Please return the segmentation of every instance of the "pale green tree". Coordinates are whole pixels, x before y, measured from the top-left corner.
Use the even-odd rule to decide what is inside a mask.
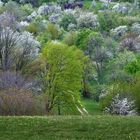
[[[46,82],[46,85],[45,90],[46,88],[45,95],[47,96],[48,102],[47,100],[46,111],[50,112],[57,109],[59,115],[64,113],[63,112],[67,110],[69,113],[71,112],[75,114],[79,113],[77,112],[83,113],[83,109],[80,100],[80,91],[82,88],[82,78],[84,70],[84,64],[87,58],[84,55],[81,50],[80,50],[73,46],[72,47],[59,43],[55,41],[56,42],[51,42],[47,43],[47,44],[42,51],[42,59],[44,60],[45,68],[46,73],[44,77]]]

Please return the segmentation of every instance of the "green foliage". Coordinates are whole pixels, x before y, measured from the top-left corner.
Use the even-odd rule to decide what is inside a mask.
[[[96,1],[96,5],[92,3],[92,0],[79,1],[71,0],[73,1],[65,0],[22,0],[22,2],[19,0],[2,0],[7,3],[0,7],[1,44],[3,44],[4,31],[2,26],[7,29],[6,25],[10,26],[14,33],[20,33],[16,35],[12,34],[13,42],[9,47],[10,49],[6,52],[6,48],[0,49],[1,55],[6,56],[7,55],[7,69],[11,71],[15,69],[27,77],[31,83],[37,80],[37,86],[34,90],[40,90],[39,93],[43,93],[42,98],[44,97],[47,114],[79,114],[78,110],[83,110],[80,100],[80,96],[94,99],[101,102],[103,108],[109,105],[115,95],[119,93],[124,96],[131,96],[135,101],[139,114],[140,112],[139,80],[140,70],[140,60],[137,54],[139,43],[139,38],[137,35],[131,38],[127,35],[115,41],[111,35],[110,30],[123,25],[128,26],[128,32],[131,36],[133,31],[132,25],[135,23],[139,24],[140,21],[139,8],[136,1],[133,5],[129,3],[132,8],[128,14],[118,14],[117,11],[113,12],[112,8],[116,3],[112,2],[107,6],[104,2]],[[33,47],[33,42],[29,45],[27,45],[30,38],[26,42],[24,38],[20,41],[18,39],[24,30],[25,30],[33,34],[39,42],[37,47],[31,51],[27,50]],[[84,4],[83,8],[67,10],[64,9],[64,5],[69,2],[77,2],[73,5]],[[21,42],[25,41],[25,46],[27,49],[23,50],[18,46],[14,51],[11,46],[16,46],[14,41],[17,41]],[[85,104],[89,110],[90,113],[92,109],[96,109],[96,103],[91,108],[93,102],[87,100]],[[31,61],[26,61],[28,55],[33,52],[36,52],[31,57]],[[131,0],[116,0],[116,2],[134,2]],[[106,95],[103,99],[99,100],[99,98],[102,93],[106,93]],[[24,53],[19,58],[17,55],[19,50]],[[9,17],[2,15],[6,10],[9,14]],[[46,3],[45,8],[39,7],[44,3]],[[130,47],[129,51],[123,49],[128,46]],[[121,33],[116,31],[117,35],[121,37]],[[40,16],[40,10],[45,11]],[[131,49],[131,46],[135,48],[135,51]],[[62,9],[60,10],[57,6],[61,6]],[[16,21],[13,22],[13,16],[14,16]],[[58,41],[61,41],[65,44],[58,43]],[[52,20],[57,22],[50,23]],[[87,59],[84,55],[88,56],[88,62]],[[14,26],[11,26],[12,22],[14,23]],[[41,53],[41,54],[38,53],[38,48]],[[7,47],[8,40],[5,44]],[[11,54],[10,55],[9,59],[7,54]],[[52,4],[51,8],[48,6]],[[69,4],[73,7],[72,3]],[[1,48],[4,45],[0,45]],[[23,60],[21,64],[20,60]],[[3,92],[1,96],[4,96]]]
[[[21,9],[23,12],[25,16],[26,16],[30,15],[33,11],[34,10],[31,4],[24,4],[26,5],[21,5]]]
[[[119,26],[120,24],[121,26],[121,21],[119,15],[117,13],[109,12],[103,12],[98,14],[98,18],[100,25],[100,29],[102,32],[105,31],[109,32],[110,30],[114,28]]]
[[[140,77],[138,74],[134,79],[134,80],[128,83],[127,82],[123,84],[121,84],[119,88],[122,89],[123,87],[123,92],[126,93],[128,93],[132,98],[135,102],[135,105],[138,113],[140,114],[140,93],[139,95],[140,91],[140,87],[139,89],[140,81]]]
[[[29,31],[29,32],[34,34],[35,36],[37,34],[39,30],[38,26],[34,23],[30,23],[28,27],[27,26],[27,31]]]
[[[60,108],[67,109],[69,109],[69,112],[73,110],[77,111],[77,108],[81,108],[80,99],[80,94],[79,92],[82,87],[82,84],[81,84],[84,67],[84,64],[85,58],[83,54],[80,50],[75,47],[70,47],[66,45],[56,42],[49,42],[43,49],[42,54],[42,58],[46,64],[46,67],[48,67],[47,72],[45,78],[47,82],[46,92],[46,96],[48,96],[50,102],[49,103],[49,109],[51,110],[55,108],[53,107],[58,107],[58,114],[60,114]]]
[[[63,40],[65,44],[67,44],[69,46],[75,45],[76,44],[77,34],[78,33],[71,31],[73,32],[66,33],[66,35],[65,35]]]
[[[72,24],[77,24],[77,22],[75,18],[72,14],[67,14],[63,15],[63,17],[60,22],[60,26],[64,28],[66,30],[67,30],[69,25]]]
[[[136,61],[136,57],[134,53],[130,51],[124,50],[124,51],[117,54],[116,55],[108,64],[109,75],[107,75],[111,82],[120,80],[125,81],[130,81],[132,78],[132,76],[124,70],[126,69],[125,67],[130,63],[134,61]]]
[[[108,107],[112,101],[112,98],[116,96],[115,95],[119,94],[121,97],[125,97],[130,98],[130,99],[136,101],[134,102],[138,113],[140,113],[140,89],[139,87],[140,83],[140,79],[138,74],[137,77],[131,81],[127,82],[128,81],[119,81],[111,86],[108,91],[107,94],[102,97],[100,101],[102,108]]]
[[[17,3],[13,1],[9,0],[5,5],[4,7],[4,11],[7,11],[13,15],[18,19],[22,19],[24,14],[23,13],[20,8],[20,5]]]
[[[140,83],[140,78],[139,77],[137,78],[136,79],[131,85],[127,85],[128,91],[129,92],[131,92],[132,96],[135,101],[136,108],[138,113],[140,114],[140,93],[139,95],[140,91],[140,87],[139,89]]]
[[[61,34],[62,33],[60,29],[57,25],[53,24],[49,23],[51,24],[48,24],[46,30],[46,34],[47,32],[50,39],[51,40],[55,40],[60,38]]]
[[[135,75],[139,74],[140,70],[140,57],[139,54],[136,58],[136,60],[129,63],[125,66],[125,71],[133,75]]]
[[[59,27],[54,24],[49,23],[46,28],[44,32],[38,35],[37,39],[39,40],[37,41],[41,41],[40,42],[43,47],[48,41],[61,39],[62,34],[63,32]]]
[[[87,48],[88,43],[89,39],[89,35],[92,33],[94,33],[92,30],[88,29],[82,29],[84,30],[80,30],[77,35],[76,45],[81,49],[84,50],[88,49]]]
[[[112,98],[120,92],[118,86],[120,85],[116,84],[114,84],[112,85],[106,89],[105,94],[104,92],[102,96],[101,94],[100,100],[100,104],[102,108],[103,109],[107,107],[109,107],[110,103],[111,105],[112,99]]]
[[[125,66],[125,70],[129,73],[134,75],[135,74],[140,71],[140,63],[136,62],[138,61],[134,61],[130,63]]]

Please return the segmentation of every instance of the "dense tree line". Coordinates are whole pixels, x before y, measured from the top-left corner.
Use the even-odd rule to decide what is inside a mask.
[[[139,96],[139,88],[140,56],[139,52],[140,48],[140,8],[137,1],[130,3],[121,2],[117,3],[113,2],[85,1],[54,1],[54,3],[47,1],[36,1],[28,0],[23,1],[4,1],[0,3],[0,87],[0,115],[20,115],[69,114],[88,114],[81,102],[81,98],[88,98],[100,103],[104,112],[114,114],[128,115],[140,113]]]

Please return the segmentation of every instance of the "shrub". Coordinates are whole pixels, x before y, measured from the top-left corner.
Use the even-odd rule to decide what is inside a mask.
[[[23,16],[23,14],[20,8],[19,4],[16,3],[16,2],[9,0],[11,1],[8,1],[5,5],[5,11],[7,11],[16,17],[17,20],[21,19]]]
[[[99,21],[98,23],[97,15],[94,15],[93,13],[87,12],[89,13],[82,13],[78,19],[77,20],[77,24],[78,28],[86,28],[95,29],[99,27]]]
[[[127,50],[136,52],[138,48],[136,47],[137,45],[137,35],[133,33],[130,33],[126,34],[126,36],[124,38],[121,42],[120,50],[121,49],[122,50],[127,49]]]
[[[37,105],[37,101],[34,97],[31,92],[26,90],[14,88],[10,89],[2,90],[0,92],[0,115],[11,115],[13,116],[18,115],[22,116],[20,115],[41,115],[43,112],[43,108],[41,106],[42,103],[38,103]]]
[[[126,26],[120,26],[118,27],[114,28],[116,29],[111,29],[111,31],[110,31],[112,36],[116,39],[119,39],[125,35],[128,31],[128,27]]]
[[[82,29],[84,30],[80,30],[77,35],[76,45],[81,49],[86,50],[87,44],[88,46],[89,36],[90,34],[94,32],[93,31],[89,29]]]
[[[25,87],[26,83],[25,79],[18,73],[14,72],[9,72],[11,71],[7,72],[9,71],[5,72],[1,72],[0,75],[0,89],[4,89],[15,88],[21,88]]]
[[[120,83],[116,83],[109,88],[108,91],[100,96],[100,99],[101,103],[100,101],[103,110],[107,113],[119,115],[135,115],[136,113],[136,109],[135,100],[134,100],[132,95],[130,91],[128,90],[127,85],[129,83],[118,82]]]
[[[61,13],[61,7],[56,5],[43,5],[39,7],[37,13],[40,15],[47,15],[55,13],[55,14],[60,13]]]
[[[105,31],[109,32],[110,30],[119,26],[120,25],[121,25],[119,17],[119,15],[115,13],[111,12],[101,12],[103,13],[99,13],[98,16],[98,20],[100,25],[100,29],[102,32]]]
[[[138,73],[136,80],[135,79],[133,83],[128,85],[127,87],[129,92],[131,92],[132,95],[134,100],[135,100],[135,104],[137,109],[137,111],[140,115],[140,93],[139,95],[140,91],[140,87],[139,89],[140,81],[139,75]]]
[[[136,34],[140,35],[140,24],[136,23],[134,23],[131,28],[132,32],[136,33]]]
[[[48,34],[50,39],[53,40],[55,40],[61,37],[61,33],[62,33],[60,28],[58,28],[60,27],[54,24],[48,24],[46,30],[47,35]]]
[[[128,25],[129,27],[133,25],[133,24],[138,22],[139,24],[140,20],[139,16],[125,16],[123,17],[119,17],[119,21],[123,24],[121,25]]]
[[[37,34],[39,30],[39,29],[36,25],[35,23],[33,23],[29,24],[29,26],[27,27],[27,31],[31,32],[29,33]]]
[[[10,27],[15,29],[16,27],[16,20],[15,16],[8,12],[2,12],[4,13],[0,14],[0,22],[1,20],[0,24],[0,28]]]
[[[128,14],[128,13],[132,6],[130,3],[117,3],[117,4],[112,7],[114,8],[112,8],[115,12],[124,14]]]
[[[51,14],[53,15],[49,16],[49,21],[52,23],[59,23],[61,19],[61,14]]]
[[[64,38],[64,43],[68,45],[69,46],[75,45],[76,44],[77,34],[76,32],[70,32],[66,34]]]
[[[139,87],[140,83],[139,72],[136,76],[136,78],[128,82],[120,81],[119,82],[114,84],[110,90],[109,89],[107,94],[102,94],[104,95],[100,98],[101,104],[103,108],[104,109],[116,104],[116,105],[120,103],[120,106],[121,104],[126,97],[128,102],[128,104],[131,105],[133,105],[130,108],[133,106],[133,110],[135,106],[135,111],[140,114],[140,89]],[[131,109],[132,112],[129,113],[135,113],[132,111]]]
[[[33,8],[31,4],[24,4],[26,5],[21,5],[21,9],[25,16],[26,16],[30,15],[33,11]]]
[[[112,102],[109,107],[107,107],[105,108],[105,112],[108,113],[118,115],[135,115],[137,114],[135,110],[135,108],[134,101],[129,100],[127,97],[123,98],[120,98],[119,94],[117,94],[112,100]]]
[[[56,40],[61,38],[62,37],[62,33],[63,33],[61,29],[59,28],[60,27],[54,24],[50,23],[47,25],[47,27],[43,33],[39,34],[38,39],[43,47],[49,40]]]
[[[136,60],[129,63],[125,66],[125,71],[133,75],[134,76],[135,76],[139,75],[140,71],[140,55],[137,55]]]
[[[68,28],[69,24],[77,24],[76,17],[75,19],[74,15],[69,13],[70,14],[65,14],[62,18],[60,22],[60,26],[64,28],[66,31]]]

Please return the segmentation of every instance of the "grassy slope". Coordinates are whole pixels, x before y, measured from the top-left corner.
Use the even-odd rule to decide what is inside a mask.
[[[82,99],[82,103],[86,109],[88,111],[89,115],[99,115],[103,114],[101,110],[101,107],[99,103],[94,101],[91,99]]]
[[[0,117],[0,140],[139,140],[140,138],[140,117],[123,117],[101,116],[89,116],[85,117],[75,116],[69,116],[65,117],[64,116],[60,117],[9,117]]]

